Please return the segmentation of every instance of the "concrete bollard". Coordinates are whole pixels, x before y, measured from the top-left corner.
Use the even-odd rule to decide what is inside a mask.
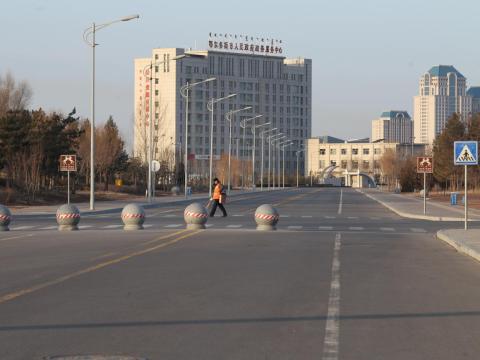
[[[81,218],[79,209],[75,206],[70,204],[66,204],[58,208],[56,213],[56,217],[58,225],[59,225],[58,230],[63,231],[67,231],[78,230],[78,224]]]
[[[12,218],[10,210],[6,207],[2,205],[0,205],[0,231],[9,231],[9,225],[11,221],[11,217]]]
[[[173,186],[171,189],[171,191],[172,195],[177,196],[180,194],[180,188],[177,186]]]
[[[187,225],[187,229],[195,230],[200,229],[206,229],[205,223],[206,224],[208,218],[208,214],[207,210],[204,206],[199,203],[192,203],[185,209],[184,214],[184,219]]]
[[[279,217],[278,211],[270,204],[263,204],[256,209],[255,214],[255,220],[257,224],[257,230],[266,231],[276,230],[276,224],[278,223]]]
[[[145,220],[145,212],[142,206],[135,204],[127,204],[123,209],[121,214],[121,218],[124,224],[124,230],[138,230],[143,229],[143,224]]]

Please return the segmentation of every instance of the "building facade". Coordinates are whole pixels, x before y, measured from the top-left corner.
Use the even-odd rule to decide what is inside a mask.
[[[425,146],[422,144],[405,144],[381,142],[353,142],[345,141],[341,143],[336,142],[332,143],[323,142],[323,138],[311,138],[307,140],[306,161],[306,167],[305,176],[315,178],[317,182],[321,183],[330,176],[337,178],[344,178],[341,184],[346,185],[360,187],[368,185],[365,179],[370,178],[376,182],[382,181],[381,165],[380,161],[383,155],[389,150],[394,152],[401,157],[420,156],[425,154]],[[359,175],[356,178],[357,183],[347,180],[346,175],[354,175],[356,174],[364,174],[363,181]]]
[[[480,113],[480,86],[476,86],[474,87],[470,87],[467,92],[467,96],[468,95],[472,97],[472,113]]]
[[[433,67],[421,77],[419,85],[419,95],[414,97],[414,132],[415,142],[431,145],[438,134],[442,132],[450,116],[454,113],[459,114],[462,120],[466,121],[472,110],[472,97],[466,94],[466,79],[460,72],[450,65],[440,65]]]
[[[383,112],[379,118],[372,121],[372,129],[371,140],[372,142],[379,141],[383,141],[387,143],[409,143],[413,141],[413,123],[407,111],[396,111],[392,110],[392,111]]]
[[[246,130],[244,143],[240,120],[258,115],[264,116],[256,121],[256,125],[269,122],[268,127],[257,129],[256,144],[256,169],[260,169],[260,158],[261,140],[259,136],[260,129],[276,128],[287,136],[294,144],[285,150],[285,172],[292,172],[296,170],[296,151],[311,134],[312,60],[302,58],[288,59],[282,56],[231,53],[218,50],[187,50],[179,48],[155,48],[150,58],[135,59],[135,131],[134,154],[145,160],[149,131],[149,115],[151,102],[154,127],[154,159],[162,161],[165,156],[176,163],[183,162],[185,141],[188,142],[189,168],[193,171],[192,176],[204,177],[208,171],[210,147],[210,130],[211,114],[207,108],[208,100],[236,94],[233,98],[219,103],[215,106],[213,117],[213,149],[214,159],[228,154],[229,134],[229,123],[225,119],[225,115],[228,111],[251,106],[252,110],[237,112],[232,123],[232,156],[242,159],[252,159],[253,135],[250,127]],[[199,82],[212,77],[217,79],[192,88],[188,105],[189,110],[188,139],[185,139],[185,100],[180,93],[180,88],[187,83]],[[150,89],[148,71],[151,62],[164,62],[153,67],[153,83]],[[173,59],[184,54],[188,56],[178,60]],[[300,169],[304,169],[302,153]]]

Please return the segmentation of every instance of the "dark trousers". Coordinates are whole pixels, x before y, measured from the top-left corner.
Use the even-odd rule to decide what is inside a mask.
[[[216,211],[218,205],[223,214],[223,216],[227,216],[227,213],[223,205],[223,204],[220,203],[219,200],[213,200],[212,207],[210,213],[210,217],[213,217]]]

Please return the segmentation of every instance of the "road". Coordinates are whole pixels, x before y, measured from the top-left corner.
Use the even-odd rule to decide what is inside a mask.
[[[0,359],[41,359],[48,356],[85,354],[126,355],[150,359],[319,359],[327,360],[444,359],[478,359],[480,328],[480,264],[456,252],[433,236],[443,223],[403,219],[353,189],[314,188],[238,195],[228,205],[229,217],[209,219],[209,229],[201,231],[184,230],[182,214],[185,204],[163,204],[147,211],[147,228],[143,231],[123,232],[118,212],[82,217],[80,232],[65,233],[54,230],[55,220],[50,216],[18,217],[9,233],[0,233]],[[256,232],[253,217],[254,208],[263,203],[275,204],[281,215],[277,232]]]

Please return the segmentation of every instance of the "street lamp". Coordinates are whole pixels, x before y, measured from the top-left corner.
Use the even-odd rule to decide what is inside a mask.
[[[287,136],[282,133],[280,133],[272,137],[269,143],[269,160],[270,158],[270,144],[273,145],[278,141],[283,141]],[[272,186],[274,190],[275,188],[275,175],[276,163],[275,152],[275,148],[273,148],[272,165]]]
[[[245,182],[244,184],[245,172],[244,160],[245,158],[245,134],[246,130],[245,130],[247,122],[252,121],[255,123],[255,120],[261,117],[263,117],[263,115],[256,115],[256,116],[241,120],[240,125],[243,130],[243,136],[242,153],[243,151],[242,166],[243,173],[242,176],[242,188],[244,188]]]
[[[252,163],[252,189],[254,189],[256,185],[255,178],[255,161],[256,143],[256,128],[258,128],[270,125],[270,122],[262,123],[264,124],[255,125],[255,120],[252,126],[253,140]]]
[[[298,189],[299,185],[299,155],[300,153],[305,151],[305,149],[300,149],[296,151],[296,161],[297,159],[296,168],[296,186]]]
[[[232,130],[232,116],[237,113],[243,111],[249,110],[253,108],[250,106],[248,106],[241,109],[233,110],[232,110],[226,113],[225,118],[229,123],[229,146],[228,150],[229,154],[228,159],[228,178],[227,193],[230,194],[231,182],[231,152]]]
[[[261,140],[261,191],[263,191],[263,180],[264,176],[263,172],[264,164],[264,135],[273,131],[277,130],[277,128],[273,128],[273,129],[266,130],[261,132],[260,134]]]
[[[217,79],[214,77],[201,81],[189,84],[188,82],[180,88],[180,92],[181,96],[185,99],[185,141],[184,139],[185,144],[184,165],[184,185],[185,183],[184,190],[185,198],[189,197],[187,191],[188,181],[188,118],[189,110],[188,112],[189,93],[191,89],[198,85],[212,81],[214,81]]]
[[[289,139],[288,143],[281,145],[282,155],[282,188],[285,188],[285,147],[287,147],[293,145],[293,141],[292,143]]]
[[[92,26],[84,30],[83,35],[83,39],[87,45],[92,48],[92,72],[91,105],[91,135],[90,174],[90,210],[94,210],[95,203],[95,199],[94,195],[95,187],[94,153],[95,149],[95,100],[95,47],[98,45],[95,40],[96,31],[100,30],[108,26],[118,22],[124,22],[139,18],[139,15],[131,15],[112,21],[98,25],[93,22]]]
[[[214,108],[215,104],[221,101],[223,101],[231,98],[236,96],[238,94],[231,94],[229,95],[224,97],[218,98],[212,98],[208,101],[207,106],[208,110],[211,111],[210,135],[210,152],[209,175],[209,196],[211,197],[212,193],[212,189],[211,184],[212,184],[213,162],[213,128]]]

